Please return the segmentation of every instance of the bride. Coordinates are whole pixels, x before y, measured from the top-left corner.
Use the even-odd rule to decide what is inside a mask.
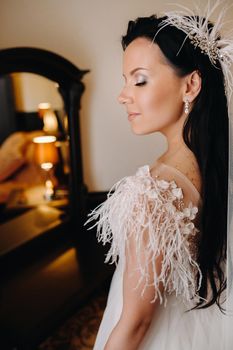
[[[225,87],[229,88],[226,66],[229,62],[226,51],[221,51],[221,39],[214,25],[196,16],[182,16],[178,13],[174,12],[160,18],[153,16],[130,21],[126,35],[121,39],[124,51],[123,62],[123,73],[125,84],[119,96],[119,102],[125,106],[132,131],[139,136],[160,131],[167,139],[167,151],[150,166],[146,165],[139,168],[135,175],[124,178],[113,187],[106,201],[92,212],[88,221],[96,220],[98,241],[111,244],[106,260],[117,264],[111,285],[106,308],[95,343],[94,350],[200,350],[229,349],[233,344],[226,343],[225,329],[224,298],[226,290],[227,194],[228,184],[228,102]],[[211,31],[216,34],[212,42]]]

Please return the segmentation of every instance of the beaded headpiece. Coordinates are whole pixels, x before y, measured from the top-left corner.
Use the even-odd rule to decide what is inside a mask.
[[[217,62],[219,62],[222,68],[225,80],[226,93],[229,100],[233,90],[233,73],[229,70],[233,63],[233,31],[222,37],[219,35],[224,29],[225,24],[224,19],[229,8],[229,6],[223,7],[223,0],[218,0],[211,6],[213,2],[209,1],[204,10],[201,11],[197,8],[193,11],[181,5],[178,5],[181,10],[167,12],[165,13],[166,19],[162,21],[160,27],[155,36],[155,38],[162,29],[169,25],[173,26],[184,32],[186,36],[177,54],[179,54],[186,40],[189,39],[192,44],[200,49],[202,53],[208,55],[210,61],[217,69]],[[211,18],[217,11],[219,12],[213,24]],[[201,16],[196,14],[201,13]],[[210,21],[212,25],[210,27]]]

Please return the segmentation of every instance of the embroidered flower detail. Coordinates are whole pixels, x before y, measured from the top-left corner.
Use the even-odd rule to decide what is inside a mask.
[[[172,194],[178,199],[182,199],[183,198],[183,194],[181,188],[180,188],[176,187],[178,188],[173,188],[172,190]]]
[[[184,208],[182,189],[173,181],[160,180],[153,178],[150,174],[149,167],[141,167],[135,176],[125,178],[117,183],[112,189],[108,199],[91,213],[88,222],[99,219],[92,227],[97,227],[97,239],[103,243],[112,242],[105,260],[106,262],[117,263],[119,259],[124,258],[127,250],[130,254],[129,239],[134,239],[137,259],[135,270],[141,272],[136,288],[141,288],[141,295],[143,295],[147,287],[154,286],[154,294],[153,303],[157,298],[166,305],[167,295],[173,293],[181,297],[190,307],[190,302],[199,301],[196,291],[200,286],[202,275],[196,260],[197,232],[199,232],[192,221],[196,216],[198,209],[191,203]],[[161,252],[163,256],[161,263],[161,272],[156,267],[156,257],[161,258]],[[159,289],[161,282],[164,286],[164,293]],[[198,285],[195,284],[199,275]],[[141,252],[143,250],[143,260]]]
[[[159,187],[160,188],[164,190],[167,190],[169,188],[170,184],[170,183],[164,180],[157,180],[157,183]]]
[[[185,235],[189,235],[191,234],[195,227],[193,223],[191,222],[184,224],[182,228],[184,236]]]
[[[192,203],[190,203],[188,207],[186,207],[183,211],[183,213],[185,217],[190,219],[191,220],[195,219],[196,215],[198,212],[198,208],[192,205]]]
[[[141,166],[143,167],[138,168],[138,170],[137,170],[135,175],[138,176],[143,176],[144,178],[145,174],[147,174],[149,172],[149,168],[146,164],[146,166]]]
[[[157,199],[158,198],[158,194],[155,190],[151,190],[150,192],[149,190],[148,197],[150,199]]]
[[[168,213],[173,214],[178,214],[176,213],[177,211],[177,210],[175,206],[170,202],[166,203],[165,202],[164,206],[166,209]]]
[[[174,189],[172,188],[177,188],[177,183],[176,185],[175,181],[172,180],[170,183],[171,188]]]

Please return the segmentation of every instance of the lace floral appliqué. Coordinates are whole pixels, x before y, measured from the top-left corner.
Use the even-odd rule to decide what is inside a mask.
[[[198,265],[195,260],[194,242],[198,232],[193,222],[198,212],[198,208],[190,203],[188,207],[184,207],[182,189],[178,187],[175,182],[151,178],[148,166],[140,168],[134,176],[127,177],[118,182],[111,190],[106,201],[89,214],[90,217],[86,224],[94,220],[98,220],[92,227],[97,227],[97,237],[103,244],[112,243],[105,259],[106,262],[117,263],[118,258],[124,258],[127,250],[129,240],[134,238],[135,242],[138,265],[134,268],[140,271],[140,276],[137,287],[141,286],[142,296],[148,286],[154,286],[155,293],[152,302],[159,298],[160,302],[166,304],[168,294],[174,293],[190,306],[190,303],[200,301],[196,291],[200,288],[202,275]],[[156,259],[162,254],[161,268],[159,273],[156,268]],[[160,291],[159,286],[162,282],[164,293]],[[149,268],[153,273],[153,279],[149,273]],[[143,250],[143,260],[141,257]]]

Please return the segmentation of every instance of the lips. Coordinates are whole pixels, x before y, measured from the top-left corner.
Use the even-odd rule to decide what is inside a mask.
[[[129,112],[131,113],[128,113],[128,120],[131,121],[136,118],[136,117],[140,115],[140,113],[133,112]]]

